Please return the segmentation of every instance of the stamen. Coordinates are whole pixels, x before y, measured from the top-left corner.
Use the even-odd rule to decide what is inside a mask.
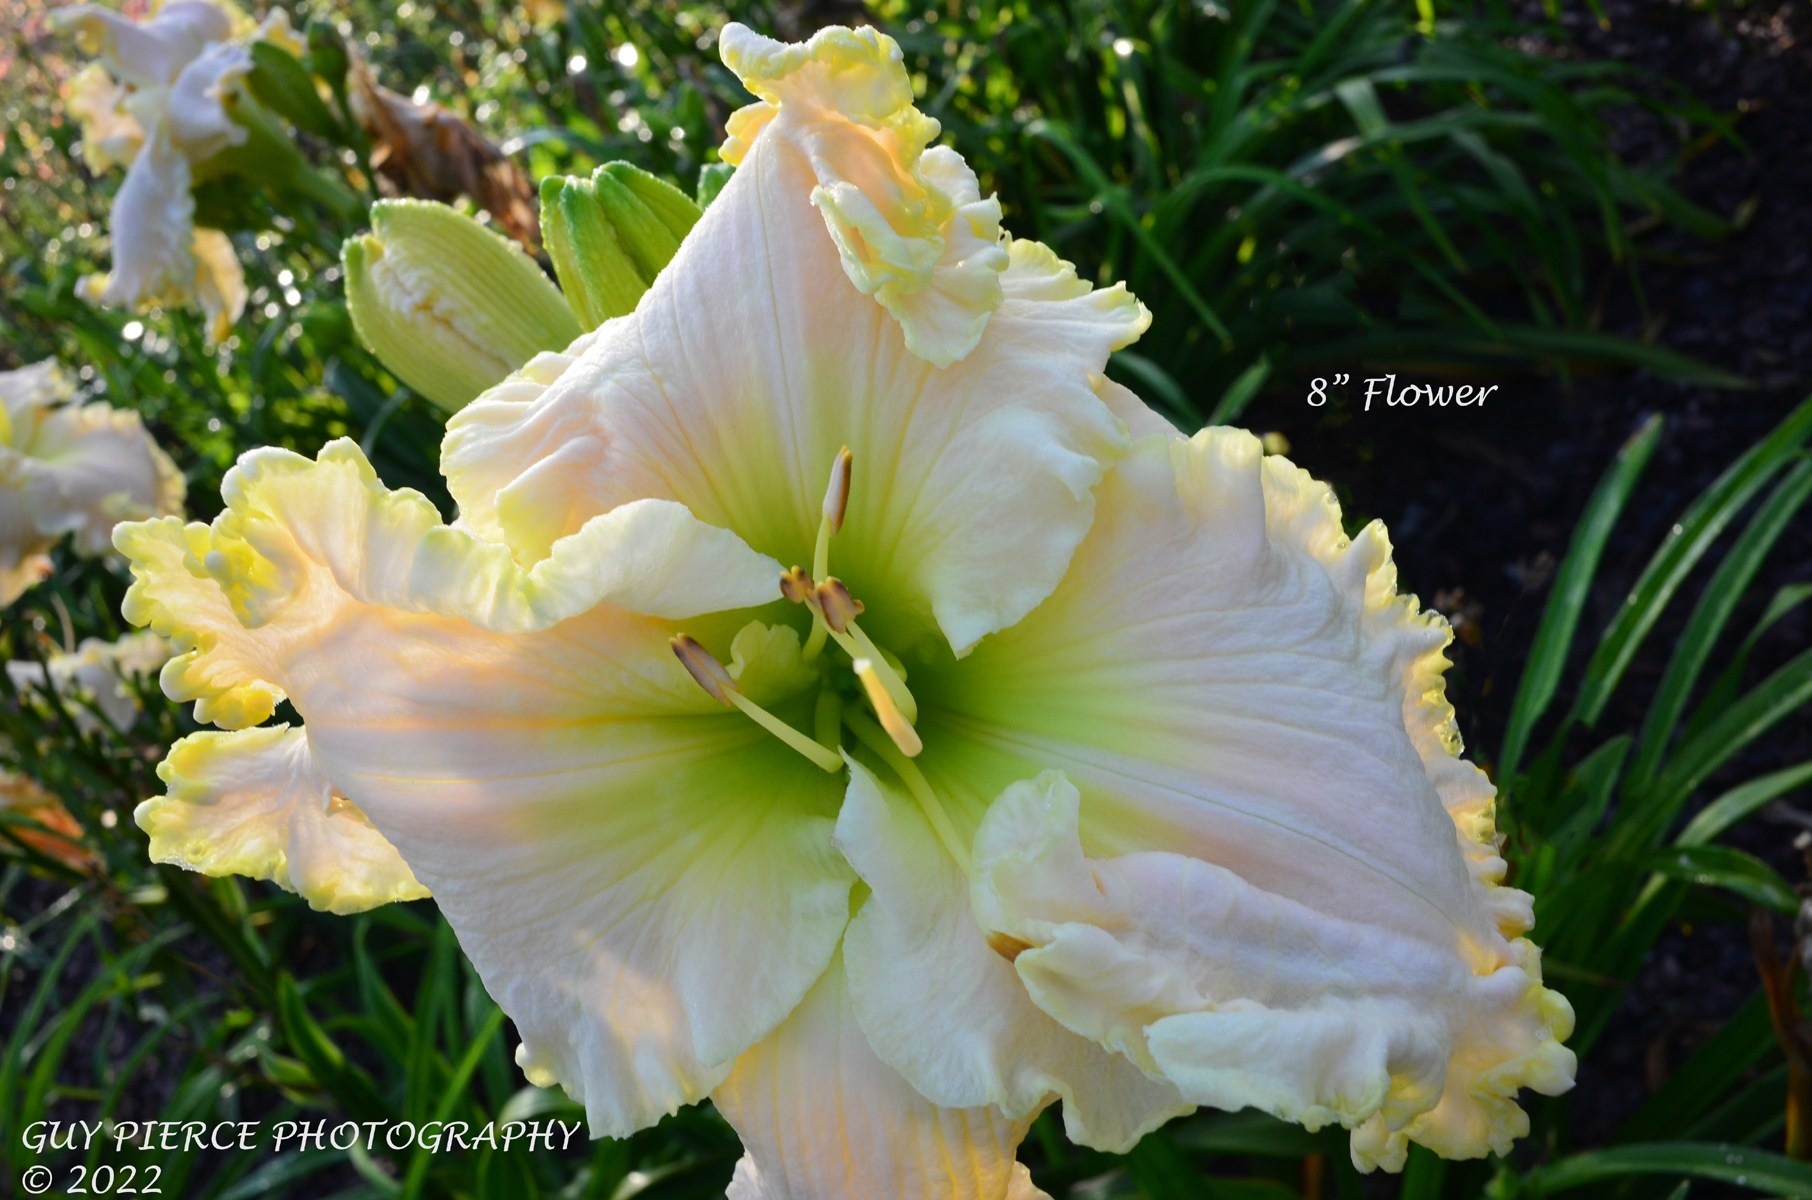
[[[806,602],[812,607],[813,611],[822,617],[832,633],[847,633],[852,626],[855,618],[866,610],[864,604],[852,596],[845,585],[833,576],[816,585]]]
[[[834,536],[839,533],[844,522],[851,485],[851,475],[853,456],[848,446],[843,446],[834,460],[822,507],[823,520],[829,527],[830,536]]]
[[[727,707],[732,705],[730,694],[738,691],[738,686],[719,661],[694,639],[684,633],[670,638],[670,645],[677,658],[702,688],[716,700]]]
[[[815,587],[811,576],[796,565],[783,574],[780,587],[784,598],[795,603],[808,603],[814,593]]]
[[[917,766],[893,744],[883,730],[858,712],[846,708],[843,715],[844,722],[863,744],[880,756],[897,774],[920,807],[938,837],[966,877],[972,875],[972,866],[968,848],[963,842],[937,796]]]
[[[1032,948],[1032,944],[1007,934],[996,931],[988,934],[985,940],[994,951],[1010,963],[1015,962],[1018,956],[1025,951]]]
[[[854,668],[884,729],[897,747],[908,757],[915,757],[923,751],[923,744],[912,725],[904,718],[877,672],[872,659],[864,657],[854,659]]]
[[[843,761],[840,754],[805,736],[745,696],[735,681],[717,660],[694,639],[683,633],[670,638],[670,644],[676,656],[705,691],[721,703],[738,708],[746,715],[825,771],[834,772],[843,768]]]
[[[846,511],[852,476],[853,457],[848,447],[844,446],[835,457],[821,510],[822,514],[814,548],[812,576],[821,579],[829,574],[828,560],[830,539],[840,531]],[[802,652],[806,662],[814,661],[822,649],[828,630],[821,614],[814,610],[813,627]]]

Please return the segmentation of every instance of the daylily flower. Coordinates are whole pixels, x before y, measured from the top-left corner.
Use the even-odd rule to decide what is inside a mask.
[[[74,391],[55,362],[46,361],[0,374],[0,584],[0,605],[9,604],[50,570],[49,549],[64,534],[72,534],[75,551],[92,557],[110,551],[112,527],[119,521],[181,513],[185,490],[182,475],[149,435],[137,414],[114,409],[103,403],[80,405],[67,403]]]
[[[47,679],[64,700],[81,700],[87,705],[70,704],[74,720],[84,733],[97,733],[103,719],[121,732],[131,729],[142,707],[130,682],[149,676],[171,658],[171,645],[153,633],[130,634],[110,642],[90,637],[73,650],[51,655],[44,663],[20,660],[8,662],[5,669],[15,688],[26,694],[44,687]]]
[[[250,134],[229,117],[223,99],[253,67],[247,47],[227,40],[235,31],[229,13],[205,0],[171,0],[142,23],[95,4],[78,4],[53,11],[53,24],[74,29],[85,47],[102,58],[73,78],[66,93],[71,112],[81,120],[85,155],[92,170],[130,161],[126,176],[115,198],[110,224],[114,266],[108,276],[83,279],[80,293],[94,302],[132,308],[199,303],[208,317],[209,341],[222,341],[242,313],[247,299],[242,269],[224,232],[194,226],[193,169],[229,146],[244,144]],[[291,42],[286,19],[259,34]]]
[[[1398,594],[1382,527],[1346,538],[1331,491],[1235,429],[1183,438],[1101,370],[1150,320],[1122,286],[1095,290],[1045,246],[1000,235],[1000,208],[917,109],[896,44],[873,30],[826,29],[799,46],[725,27],[723,57],[761,101],[733,115],[723,156],[741,165],[633,311],[536,360],[450,419],[442,460],[461,518],[448,527],[423,497],[385,488],[348,440],[311,459],[267,449],[241,459],[213,526],[150,521],[117,532],[137,576],[125,612],[178,644],[163,687],[233,733],[204,735],[208,769],[295,797],[263,818],[274,827],[332,791],[356,806],[434,896],[492,994],[517,1024],[527,1077],[583,1100],[595,1135],[622,1136],[709,1095],[746,1142],[731,1197],[1038,1196],[1013,1154],[1032,1118],[1057,1098],[1072,1139],[1116,1152],[1195,1104],[1254,1105],[1309,1125],[1347,1124],[1359,1165],[1399,1167],[1411,1138],[1451,1156],[1500,1150],[1527,1128],[1514,1092],[1570,1085],[1567,1003],[1541,986],[1527,895],[1501,887],[1489,781],[1463,759],[1440,682],[1447,626]],[[209,811],[235,802],[184,765],[184,791],[140,806],[154,856],[231,870],[206,856]],[[254,729],[287,697],[302,729]]]

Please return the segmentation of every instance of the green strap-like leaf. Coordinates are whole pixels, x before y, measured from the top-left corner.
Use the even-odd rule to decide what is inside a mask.
[[[1606,542],[1656,445],[1663,427],[1659,415],[1649,418],[1621,447],[1612,465],[1597,487],[1576,527],[1567,553],[1560,567],[1518,687],[1497,768],[1497,778],[1508,787],[1534,727],[1551,702],[1557,688],[1572,640]]]
[[[1572,1155],[1532,1173],[1527,1186],[1529,1195],[1542,1196],[1607,1180],[1646,1175],[1672,1175],[1715,1180],[1782,1197],[1812,1197],[1812,1165],[1747,1146],[1667,1142],[1627,1146]]]
[[[1812,760],[1749,781],[1720,795],[1693,817],[1675,840],[1677,846],[1698,846],[1707,844],[1754,812],[1778,797],[1799,787],[1812,786]]]
[[[1723,846],[1676,846],[1650,854],[1640,861],[1640,866],[1661,875],[1700,886],[1723,888],[1751,902],[1785,913],[1797,912],[1799,899],[1793,888],[1770,866],[1746,852]]]
[[[1812,428],[1812,402],[1801,403],[1769,436],[1746,452],[1698,498],[1671,529],[1602,638],[1590,663],[1572,715],[1585,726],[1594,725],[1645,637],[1682,582],[1728,524],[1767,481],[1796,456]]]
[[[1741,598],[1770,550],[1812,493],[1812,462],[1802,461],[1784,476],[1722,561],[1705,588],[1681,636],[1645,720],[1625,790],[1632,795],[1640,792],[1653,780],[1682,713],[1705,664]]]

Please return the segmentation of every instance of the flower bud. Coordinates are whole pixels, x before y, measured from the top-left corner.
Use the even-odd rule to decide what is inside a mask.
[[[516,245],[443,204],[414,200],[380,202],[372,207],[372,233],[347,240],[343,248],[348,308],[361,339],[402,381],[443,408],[455,411],[542,351],[563,349],[581,333],[556,287]]]
[[[542,182],[542,234],[572,310],[586,330],[633,311],[642,294],[677,251],[679,243],[701,214],[698,206],[671,185],[627,163],[613,162],[600,167],[591,178],[551,177]]]

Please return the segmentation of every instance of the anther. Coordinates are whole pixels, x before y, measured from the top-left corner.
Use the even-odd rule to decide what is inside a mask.
[[[674,653],[703,690],[728,708],[734,705],[730,694],[739,692],[738,686],[719,661],[694,639],[684,633],[670,638],[670,645]]]
[[[834,633],[847,633],[855,617],[866,611],[863,603],[853,597],[845,585],[834,576],[816,585],[813,597],[806,602],[819,614]]]
[[[736,682],[716,659],[694,639],[684,633],[670,638],[670,644],[676,656],[702,688],[721,703],[735,707],[825,771],[833,772],[843,769],[841,754],[807,737],[745,696]]]
[[[810,604],[815,588],[812,577],[796,565],[783,574],[779,588],[784,598],[792,602]]]
[[[838,453],[833,462],[829,481],[822,505],[822,515],[832,537],[838,534],[844,522],[851,485],[851,476],[853,456],[848,446],[844,446]]]
[[[883,729],[899,750],[909,758],[918,756],[923,751],[923,743],[913,727],[901,713],[876,669],[874,661],[864,656],[854,660],[854,669],[874,709]]]
[[[992,949],[1009,963],[1014,962],[1021,953],[1032,948],[1032,944],[1007,934],[996,931],[988,934],[985,940]]]

